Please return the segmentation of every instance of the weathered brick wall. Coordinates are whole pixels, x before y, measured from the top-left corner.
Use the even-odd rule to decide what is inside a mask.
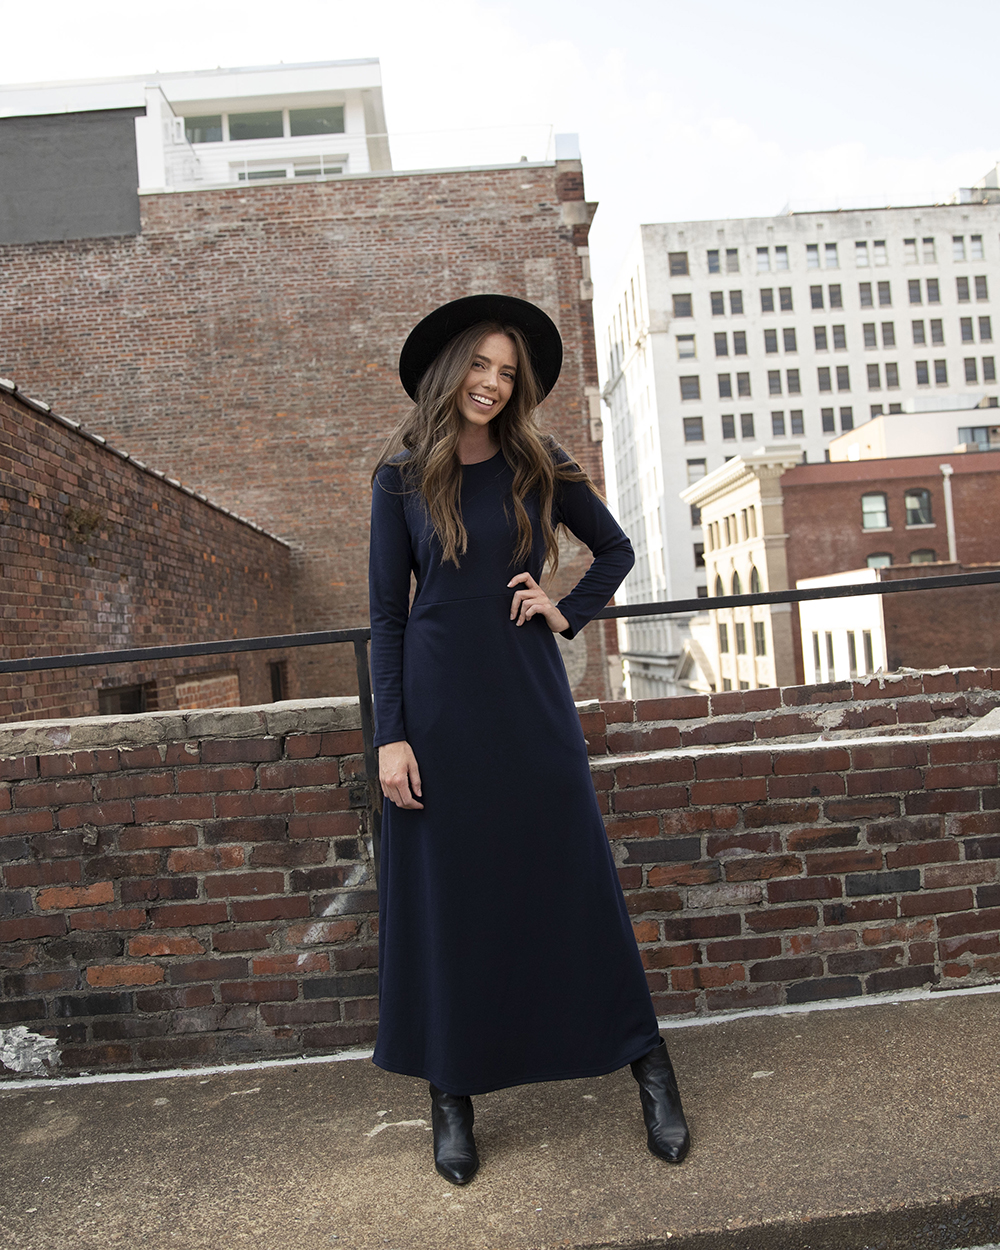
[[[505,168],[371,176],[291,185],[248,186],[142,197],[142,233],[136,237],[0,246],[0,373],[167,473],[287,540],[293,548],[292,596],[299,631],[358,626],[367,620],[368,481],[379,447],[409,405],[395,370],[407,330],[425,313],[446,300],[485,290],[509,293],[537,302],[555,319],[564,337],[565,362],[561,379],[542,409],[547,425],[596,480],[602,481],[600,444],[592,442],[585,388],[598,385],[591,305],[581,286],[588,217],[579,161]],[[322,647],[297,651],[288,661],[303,695],[327,696],[357,691],[351,653]],[[606,647],[615,647],[613,626],[591,629],[575,647],[587,651],[577,697],[607,694]],[[578,555],[567,560],[560,585],[580,576],[586,564]]]
[[[0,635],[3,659],[165,645],[294,632],[289,548],[264,532],[195,497],[0,386],[0,563],[4,586]],[[285,658],[282,651],[0,676],[0,722],[50,715],[85,716],[98,712],[98,688],[155,683],[155,707],[176,707],[175,683],[225,669],[238,676],[242,702],[256,704],[271,696],[268,662]]]
[[[56,1041],[63,1070],[150,1067],[325,1050],[371,1041],[375,1034],[377,914],[357,705],[349,699],[258,708],[0,727],[0,986],[0,1029],[19,1027]],[[683,1014],[796,1003],[931,985],[958,986],[1000,978],[1000,729],[981,719],[1000,706],[1000,672],[951,671],[883,681],[581,707],[597,791],[659,1013]]]

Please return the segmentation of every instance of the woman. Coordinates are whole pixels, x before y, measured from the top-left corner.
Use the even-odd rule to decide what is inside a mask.
[[[437,308],[412,331],[400,355],[400,377],[415,406],[390,439],[373,476],[370,576],[373,676],[383,813],[380,894],[380,1024],[374,1060],[381,1068],[429,1080],[436,1168],[451,1183],[466,1184],[478,1170],[471,1095],[515,1085],[604,1074],[630,1063],[639,1085],[650,1150],[671,1162],[681,1162],[690,1142],[671,1066],[661,1039],[590,776],[586,747],[554,634],[571,638],[609,601],[634,561],[630,545],[584,473],[535,424],[534,410],[557,380],[563,352],[557,328],[539,308],[512,297],[482,294]],[[561,523],[592,549],[594,563],[572,592],[555,605],[538,584],[545,564],[559,562],[555,530]],[[411,572],[417,587],[410,606]]]

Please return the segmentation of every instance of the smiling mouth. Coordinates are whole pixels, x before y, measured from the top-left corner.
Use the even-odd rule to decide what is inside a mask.
[[[494,406],[498,402],[494,399],[489,398],[476,393],[470,393],[470,398],[475,402],[490,407]]]

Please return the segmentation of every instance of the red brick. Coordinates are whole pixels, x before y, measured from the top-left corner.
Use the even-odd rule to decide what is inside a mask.
[[[25,756],[0,760],[0,780],[7,781],[16,781],[31,778],[38,776],[38,756]]]
[[[284,761],[272,764],[261,765],[258,771],[260,787],[264,789],[280,789],[285,790],[303,787],[327,785],[336,786],[339,782],[339,762],[335,759],[314,759],[298,761]]]
[[[613,808],[616,813],[645,812],[655,812],[665,809],[686,807],[688,802],[687,788],[681,786],[652,786],[615,792],[612,797]]]
[[[928,748],[926,744],[895,740],[877,744],[852,745],[850,752],[853,768],[857,770],[873,770],[919,767],[926,765],[928,758]]]
[[[96,798],[102,802],[174,793],[174,778],[172,772],[157,772],[145,770],[138,773],[123,773],[98,779],[96,789]]]
[[[247,982],[223,983],[221,987],[221,1001],[225,1003],[246,1002],[244,1003],[287,1001],[296,999],[298,995],[298,983],[294,981],[262,981],[260,982]]]
[[[655,760],[621,765],[614,770],[618,787],[622,789],[635,787],[684,782],[693,779],[695,771],[694,761],[684,757],[676,759]]]
[[[320,841],[293,843],[265,843],[252,848],[249,862],[252,867],[297,867],[321,864],[327,857],[328,847]]]
[[[610,726],[607,736],[608,752],[614,754],[623,754],[635,752],[676,749],[682,745],[682,734],[676,726],[664,726],[652,729],[643,729],[633,728],[612,730]]]
[[[600,704],[601,710],[604,714],[607,723],[618,723],[633,722],[635,718],[635,704],[630,701],[610,701],[602,700]]]
[[[21,887],[65,883],[79,882],[82,877],[82,862],[78,860],[64,860],[60,861],[35,861],[28,863],[7,865],[4,870],[4,875],[8,888],[12,889]]]
[[[730,1011],[773,1006],[780,1003],[782,991],[778,984],[735,985],[720,989],[707,989],[705,996],[706,1005],[709,1011]]]
[[[145,910],[140,908],[125,908],[114,911],[102,910],[87,910],[75,912],[69,917],[69,923],[72,930],[96,931],[134,930],[143,926],[146,922],[147,914]]]
[[[293,795],[293,804],[295,812],[302,813],[337,811],[343,812],[348,810],[350,806],[350,797],[346,788],[340,788],[328,787],[316,790],[295,791]]]
[[[815,933],[791,935],[788,939],[788,949],[791,954],[819,953],[836,950],[853,949],[857,948],[857,934],[852,930],[822,929]]]
[[[648,969],[658,969],[671,967],[686,966],[699,963],[700,959],[697,948],[691,944],[651,947],[643,949],[641,953],[643,965]]]
[[[268,936],[274,929],[274,925],[265,927],[222,931],[214,933],[212,937],[213,949],[220,952],[230,952],[248,950],[263,950],[268,948]]]
[[[238,868],[244,865],[245,859],[244,849],[239,846],[223,845],[208,849],[184,849],[172,851],[167,860],[167,868],[173,872],[208,872],[220,869]]]
[[[291,792],[282,791],[256,791],[235,793],[215,796],[216,815],[220,818],[232,818],[285,815],[293,810],[293,797]]]
[[[138,1011],[146,1013],[156,1013],[173,1010],[202,1007],[213,1003],[215,995],[211,985],[192,985],[187,987],[163,988],[155,990],[141,990],[136,992],[136,1007]]]
[[[127,850],[187,846],[196,846],[198,841],[198,832],[196,827],[191,825],[142,825],[127,829],[123,829],[118,838],[118,845],[123,850]]]
[[[906,942],[931,936],[934,931],[934,919],[924,920],[906,920],[863,930],[861,935],[863,943],[867,946],[879,945],[889,942]]]
[[[306,953],[289,952],[280,954],[253,958],[251,968],[253,976],[278,976],[300,972],[325,972],[330,970],[329,958],[325,953],[315,952]]]
[[[923,780],[921,769],[896,769],[888,770],[849,773],[847,778],[848,792],[849,796],[880,795],[895,792],[907,793],[922,788]]]
[[[838,878],[813,876],[804,878],[793,878],[769,882],[767,888],[767,899],[769,903],[780,903],[813,899],[821,899],[840,898],[843,893],[843,888]]]
[[[28,939],[62,935],[66,930],[66,918],[60,914],[48,916],[29,917],[7,920],[0,920],[0,943],[5,943]]]
[[[153,924],[158,928],[184,928],[202,925],[213,925],[225,923],[228,918],[227,903],[187,903],[164,905],[153,910],[152,914]]]
[[[90,801],[93,796],[91,781],[82,779],[19,784],[15,792],[15,800],[18,808],[43,807],[63,805]]]
[[[1000,752],[1000,741],[995,737],[966,737],[962,735],[949,735],[945,741],[930,743],[930,764],[936,765],[972,764],[979,762],[996,765]]]
[[[248,960],[241,958],[219,959],[208,958],[187,963],[171,963],[168,974],[171,984],[181,984],[190,982],[217,981],[224,978],[245,977],[248,972]]]
[[[288,817],[288,835],[290,839],[345,837],[357,836],[360,828],[359,816],[349,812],[336,812]]]
[[[882,868],[882,853],[876,850],[868,851],[860,849],[851,850],[807,853],[805,859],[807,876],[824,876],[838,874],[877,871]]]
[[[164,977],[164,968],[150,964],[140,965],[94,965],[87,969],[86,978],[89,985],[96,987],[128,986],[137,985],[151,985],[162,981]]]
[[[608,836],[613,839],[632,838],[650,838],[659,836],[660,830],[659,820],[655,815],[645,817],[612,817],[605,821]]]
[[[37,898],[37,906],[44,910],[65,910],[78,907],[90,907],[114,901],[114,884],[109,881],[100,881],[88,886],[76,887],[55,887],[39,891]]]
[[[787,803],[761,803],[745,808],[743,813],[744,823],[748,828],[758,828],[768,825],[794,823],[813,823],[819,819],[819,803],[797,803],[789,802]]]
[[[117,800],[104,803],[90,803],[64,807],[58,813],[58,824],[61,829],[73,829],[87,825],[94,826],[125,825],[134,823],[132,803],[126,800]]]
[[[777,800],[816,797],[826,797],[843,795],[846,791],[846,781],[842,775],[835,773],[827,774],[807,774],[795,776],[773,777],[768,779],[768,798]]]
[[[849,751],[841,747],[827,747],[818,749],[778,751],[774,754],[773,771],[775,775],[820,774],[845,771],[851,767],[851,757]]]
[[[272,1026],[309,1024],[325,1021],[336,1021],[341,1019],[343,1005],[337,1000],[320,1000],[309,1002],[286,1002],[263,1004],[260,1009],[261,1016],[268,1025]]]
[[[996,759],[988,762],[958,764],[926,768],[923,785],[926,789],[971,787],[996,785],[998,772]]]
[[[859,798],[826,801],[824,807],[826,818],[835,823],[899,816],[900,811],[900,800],[893,797],[885,797],[881,799]]]
[[[637,943],[645,943],[658,941],[660,937],[660,929],[659,922],[654,920],[632,921],[633,932]]]
[[[776,937],[738,939],[708,943],[706,950],[706,959],[711,963],[743,962],[776,957],[781,954],[781,939]]]
[[[781,836],[776,832],[764,832],[762,833],[737,833],[711,835],[707,840],[707,855],[712,858],[726,858],[731,856],[765,855],[781,851]]]
[[[166,823],[210,819],[214,814],[212,797],[208,795],[167,795],[135,800],[135,823]]]
[[[824,905],[824,922],[826,926],[896,919],[899,913],[898,901],[894,896],[866,899],[850,903],[832,903]]]
[[[652,888],[675,885],[685,886],[707,884],[720,880],[721,876],[721,865],[713,860],[696,863],[656,865],[648,870],[647,883]]]
[[[255,771],[251,766],[222,768],[193,768],[177,769],[177,789],[179,794],[198,794],[248,790],[253,789],[255,784]]]
[[[706,696],[695,695],[667,698],[637,700],[635,706],[635,719],[640,722],[688,719],[705,717],[709,716],[709,701]]]
[[[839,827],[821,826],[816,828],[806,828],[793,831],[787,835],[787,846],[790,851],[803,850],[816,850],[828,848],[854,847],[859,843],[859,826],[843,826]]]
[[[771,932],[787,929],[812,927],[817,923],[818,913],[816,907],[804,907],[774,908],[769,910],[748,913],[746,919],[748,927],[755,932]]]
[[[321,920],[311,921],[306,924],[288,926],[285,935],[286,942],[291,945],[329,944],[348,940],[357,936],[359,925],[358,921],[346,919],[331,921]]]
[[[742,964],[727,965],[708,965],[686,968],[675,968],[671,974],[671,984],[674,989],[680,991],[719,987],[736,983],[746,982],[746,970]]]
[[[904,799],[906,815],[918,815],[932,813],[963,812],[973,812],[979,809],[979,795],[974,791],[952,790],[939,790],[931,792],[908,793]]]
[[[969,910],[974,906],[973,892],[968,889],[947,891],[925,891],[904,895],[900,901],[902,916],[934,915]]]
[[[630,915],[640,915],[647,912],[664,912],[680,910],[683,904],[679,893],[675,891],[646,891],[626,894],[625,899],[627,908]]]
[[[725,867],[726,881],[762,880],[777,877],[788,877],[797,876],[803,872],[803,862],[798,856],[790,855],[770,857],[766,856],[727,860]]]
[[[989,811],[949,815],[944,818],[946,835],[952,837],[983,836],[1000,833],[1000,811]]]
[[[169,937],[153,934],[139,934],[128,941],[128,954],[133,957],[148,956],[192,955],[204,953],[205,947],[195,937]]]
[[[248,739],[222,739],[205,741],[201,747],[201,761],[206,764],[251,763],[275,761],[280,758],[281,748],[280,740],[275,738],[252,738]],[[288,742],[292,742],[295,738],[289,738],[286,742],[286,751]]]
[[[304,917],[309,914],[309,897],[300,895],[291,897],[247,900],[235,900],[231,903],[232,919],[238,923],[253,922]]]
[[[256,873],[235,873],[206,876],[204,884],[207,897],[213,898],[259,896],[283,893],[285,883],[284,874],[279,872],[258,872]]]
[[[41,809],[23,812],[0,813],[0,837],[39,833],[46,832],[54,828],[51,812]]]
[[[929,863],[956,861],[960,858],[961,848],[955,842],[934,842],[902,845],[886,852],[886,868],[891,869]]]
[[[980,861],[929,866],[924,870],[923,883],[926,889],[936,889],[989,882],[997,880],[997,865],[995,861]]]
[[[1000,934],[994,932],[970,936],[964,935],[939,942],[939,949],[942,958],[954,958],[966,953],[979,954],[991,954],[1000,953]]]
[[[731,803],[755,803],[764,801],[767,796],[767,783],[765,779],[756,777],[703,782],[696,782],[691,785],[691,800],[694,805],[701,806]]]

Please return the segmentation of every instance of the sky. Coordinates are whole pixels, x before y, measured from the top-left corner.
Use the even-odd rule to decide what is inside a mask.
[[[390,144],[403,160],[432,151],[435,163],[460,164],[543,157],[550,133],[578,132],[588,197],[600,203],[590,238],[598,315],[614,294],[616,274],[639,223],[771,214],[785,210],[939,202],[983,176],[1000,158],[995,91],[983,52],[1000,38],[1000,6],[993,0],[966,0],[950,7],[928,0],[842,0],[835,5],[807,0],[469,0],[294,0],[285,6],[259,0],[174,0],[167,6],[139,6],[111,0],[45,0],[44,4],[5,7],[2,81],[9,83],[367,57],[380,58]]]

